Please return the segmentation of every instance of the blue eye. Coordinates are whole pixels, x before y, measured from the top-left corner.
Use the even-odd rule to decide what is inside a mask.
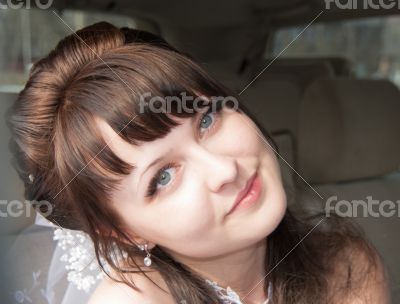
[[[164,171],[163,172],[159,177],[158,182],[162,185],[167,185],[171,178],[171,174],[167,171],[171,168],[168,169]]]
[[[200,127],[203,128],[208,128],[208,127],[212,122],[212,118],[210,118],[210,114],[213,114],[211,113],[206,113],[202,118],[200,122]]]
[[[147,197],[151,197],[155,195],[158,190],[158,185],[164,186],[168,184],[170,182],[171,178],[171,173],[167,171],[173,168],[175,164],[173,163],[168,163],[168,164],[164,166],[160,169],[158,171],[155,175],[150,182],[146,195]]]

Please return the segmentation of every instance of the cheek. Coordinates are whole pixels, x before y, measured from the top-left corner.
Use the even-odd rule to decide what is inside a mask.
[[[215,224],[215,213],[207,197],[207,191],[200,188],[196,182],[196,177],[185,178],[187,182],[175,193],[169,197],[152,205],[144,207],[134,213],[141,216],[124,217],[131,230],[137,232],[140,236],[165,247],[174,248],[178,248],[194,241],[199,241],[203,238],[207,238]]]
[[[263,135],[251,119],[246,115],[235,112],[231,112],[226,114],[220,129],[214,138],[213,142],[209,143],[215,147],[219,146],[230,154],[239,157],[246,157],[258,154],[264,149]]]

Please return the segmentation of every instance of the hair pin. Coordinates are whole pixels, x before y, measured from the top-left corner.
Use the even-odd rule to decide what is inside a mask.
[[[28,177],[30,182],[32,183],[34,181],[34,177],[33,174],[29,174],[29,176]]]

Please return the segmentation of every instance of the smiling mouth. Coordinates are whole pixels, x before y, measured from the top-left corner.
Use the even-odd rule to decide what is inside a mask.
[[[256,171],[249,179],[246,184],[244,188],[240,191],[232,207],[226,215],[228,215],[234,212],[235,210],[240,209],[246,208],[252,205],[258,200],[261,190],[261,184],[260,179]]]

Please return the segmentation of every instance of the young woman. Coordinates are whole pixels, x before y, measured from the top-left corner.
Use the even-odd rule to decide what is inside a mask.
[[[9,123],[13,133],[13,147],[18,163],[17,170],[25,181],[27,199],[49,201],[53,208],[47,218],[61,227],[82,230],[93,240],[98,261],[104,258],[112,268],[91,298],[90,304],[113,303],[308,303],[389,303],[389,298],[384,270],[378,254],[354,225],[331,216],[316,226],[321,215],[289,210],[287,200],[297,200],[282,181],[275,144],[269,135],[239,101],[239,97],[210,77],[190,56],[177,51],[162,39],[149,33],[125,28],[119,29],[104,21],[85,28],[63,39],[49,55],[34,64],[28,81],[12,110]],[[177,97],[179,102],[171,102],[169,111],[157,111],[170,96]],[[228,98],[239,103],[223,103]],[[180,107],[185,96],[185,107]]]

